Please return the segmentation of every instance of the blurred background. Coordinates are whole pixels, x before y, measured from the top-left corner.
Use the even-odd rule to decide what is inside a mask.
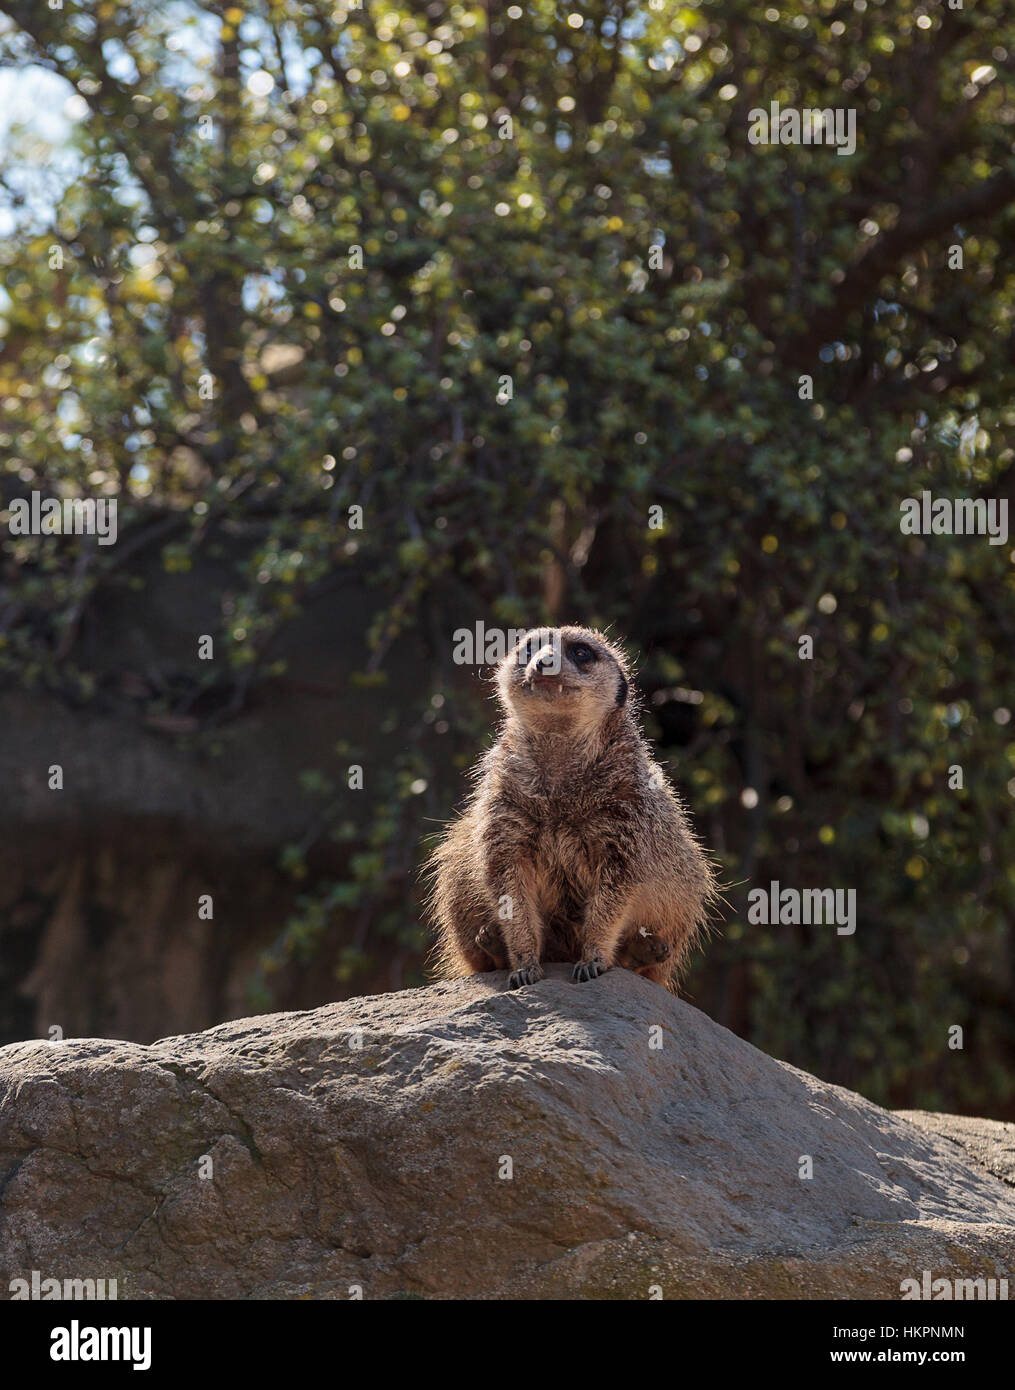
[[[242,1015],[422,984],[427,946],[418,870],[427,840],[463,798],[466,770],[493,734],[487,667],[455,664],[455,631],[562,621],[611,626],[636,658],[649,731],[723,869],[729,906],[687,980],[685,997],[763,1049],[883,1103],[1015,1118],[1014,548],[974,536],[902,536],[899,503],[908,496],[1011,498],[1015,456],[1015,19],[998,0],[952,9],[937,3],[706,3],[470,4],[271,0],[249,3],[0,1],[0,1042],[62,1032],[149,1040]],[[117,499],[118,540],[8,534],[10,503],[31,494]],[[857,890],[857,930],[748,923],[746,892],[781,885]],[[857,150],[749,143],[749,111],[770,104],[856,110]]]

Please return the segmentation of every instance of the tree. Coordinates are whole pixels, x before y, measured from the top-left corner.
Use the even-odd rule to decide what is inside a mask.
[[[278,950],[304,949],[351,907],[364,914],[366,951],[405,914],[405,847],[424,832],[421,783],[447,814],[487,716],[457,681],[450,653],[458,615],[514,627],[553,618],[613,623],[639,653],[651,721],[729,882],[730,918],[690,983],[693,996],[761,1046],[884,1100],[1015,1113],[1012,907],[1012,575],[1009,550],[982,537],[902,534],[899,504],[911,497],[1007,499],[1012,487],[1013,280],[1012,20],[995,0],[960,10],[917,3],[632,5],[295,3],[42,5],[4,2],[3,62],[58,72],[89,106],[75,133],[81,168],[44,224],[25,211],[3,252],[6,496],[90,487],[119,499],[122,539],[106,556],[77,543],[43,551],[25,537],[9,546],[3,620],[7,674],[87,699],[92,686],[75,640],[83,615],[128,574],[139,547],[161,546],[166,565],[183,566],[227,524],[248,540],[216,635],[229,660],[192,675],[228,718],[273,671],[272,638],[344,568],[369,573],[380,597],[366,679],[382,682],[393,643],[419,641],[427,669],[418,691],[392,698],[412,736],[365,820],[338,793],[321,818],[350,844],[348,880],[314,884]],[[748,883],[856,888],[859,929],[747,924]],[[781,108],[856,111],[857,150],[748,140],[753,111]],[[951,1024],[966,1026],[966,1052],[948,1052]],[[5,185],[18,198],[16,157]]]

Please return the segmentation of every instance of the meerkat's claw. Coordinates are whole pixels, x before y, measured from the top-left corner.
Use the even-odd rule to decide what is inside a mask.
[[[579,962],[574,966],[571,979],[575,982],[585,982],[597,978],[606,971],[607,967],[600,961],[593,960]]]
[[[533,984],[543,978],[544,973],[540,965],[536,963],[514,971],[508,976],[508,989],[517,989],[523,986]]]

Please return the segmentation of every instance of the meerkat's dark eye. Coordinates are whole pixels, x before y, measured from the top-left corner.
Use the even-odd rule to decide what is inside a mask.
[[[592,648],[583,643],[575,643],[570,646],[569,651],[569,655],[574,664],[580,667],[587,666],[596,660],[596,655]]]

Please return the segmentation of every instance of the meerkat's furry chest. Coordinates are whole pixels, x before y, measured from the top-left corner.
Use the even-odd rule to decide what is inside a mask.
[[[507,850],[534,890],[541,910],[548,918],[581,916],[589,899],[629,853],[630,837],[625,830],[636,817],[638,769],[631,749],[614,747],[599,759],[587,760],[560,743],[522,756],[507,748],[499,769],[496,803],[490,822],[500,851]]]
[[[618,856],[616,838],[617,822],[615,805],[584,795],[559,794],[550,796],[522,795],[512,798],[512,837],[519,865],[531,872],[542,911],[547,914],[568,913],[585,902],[596,890],[601,880],[605,866],[615,864]]]
[[[606,865],[615,859],[609,841],[607,823],[599,808],[584,801],[533,800],[527,804],[516,825],[523,833],[517,837],[517,866],[531,890],[545,927],[543,958],[548,961],[572,962],[580,957],[583,925],[588,905],[598,894]]]

